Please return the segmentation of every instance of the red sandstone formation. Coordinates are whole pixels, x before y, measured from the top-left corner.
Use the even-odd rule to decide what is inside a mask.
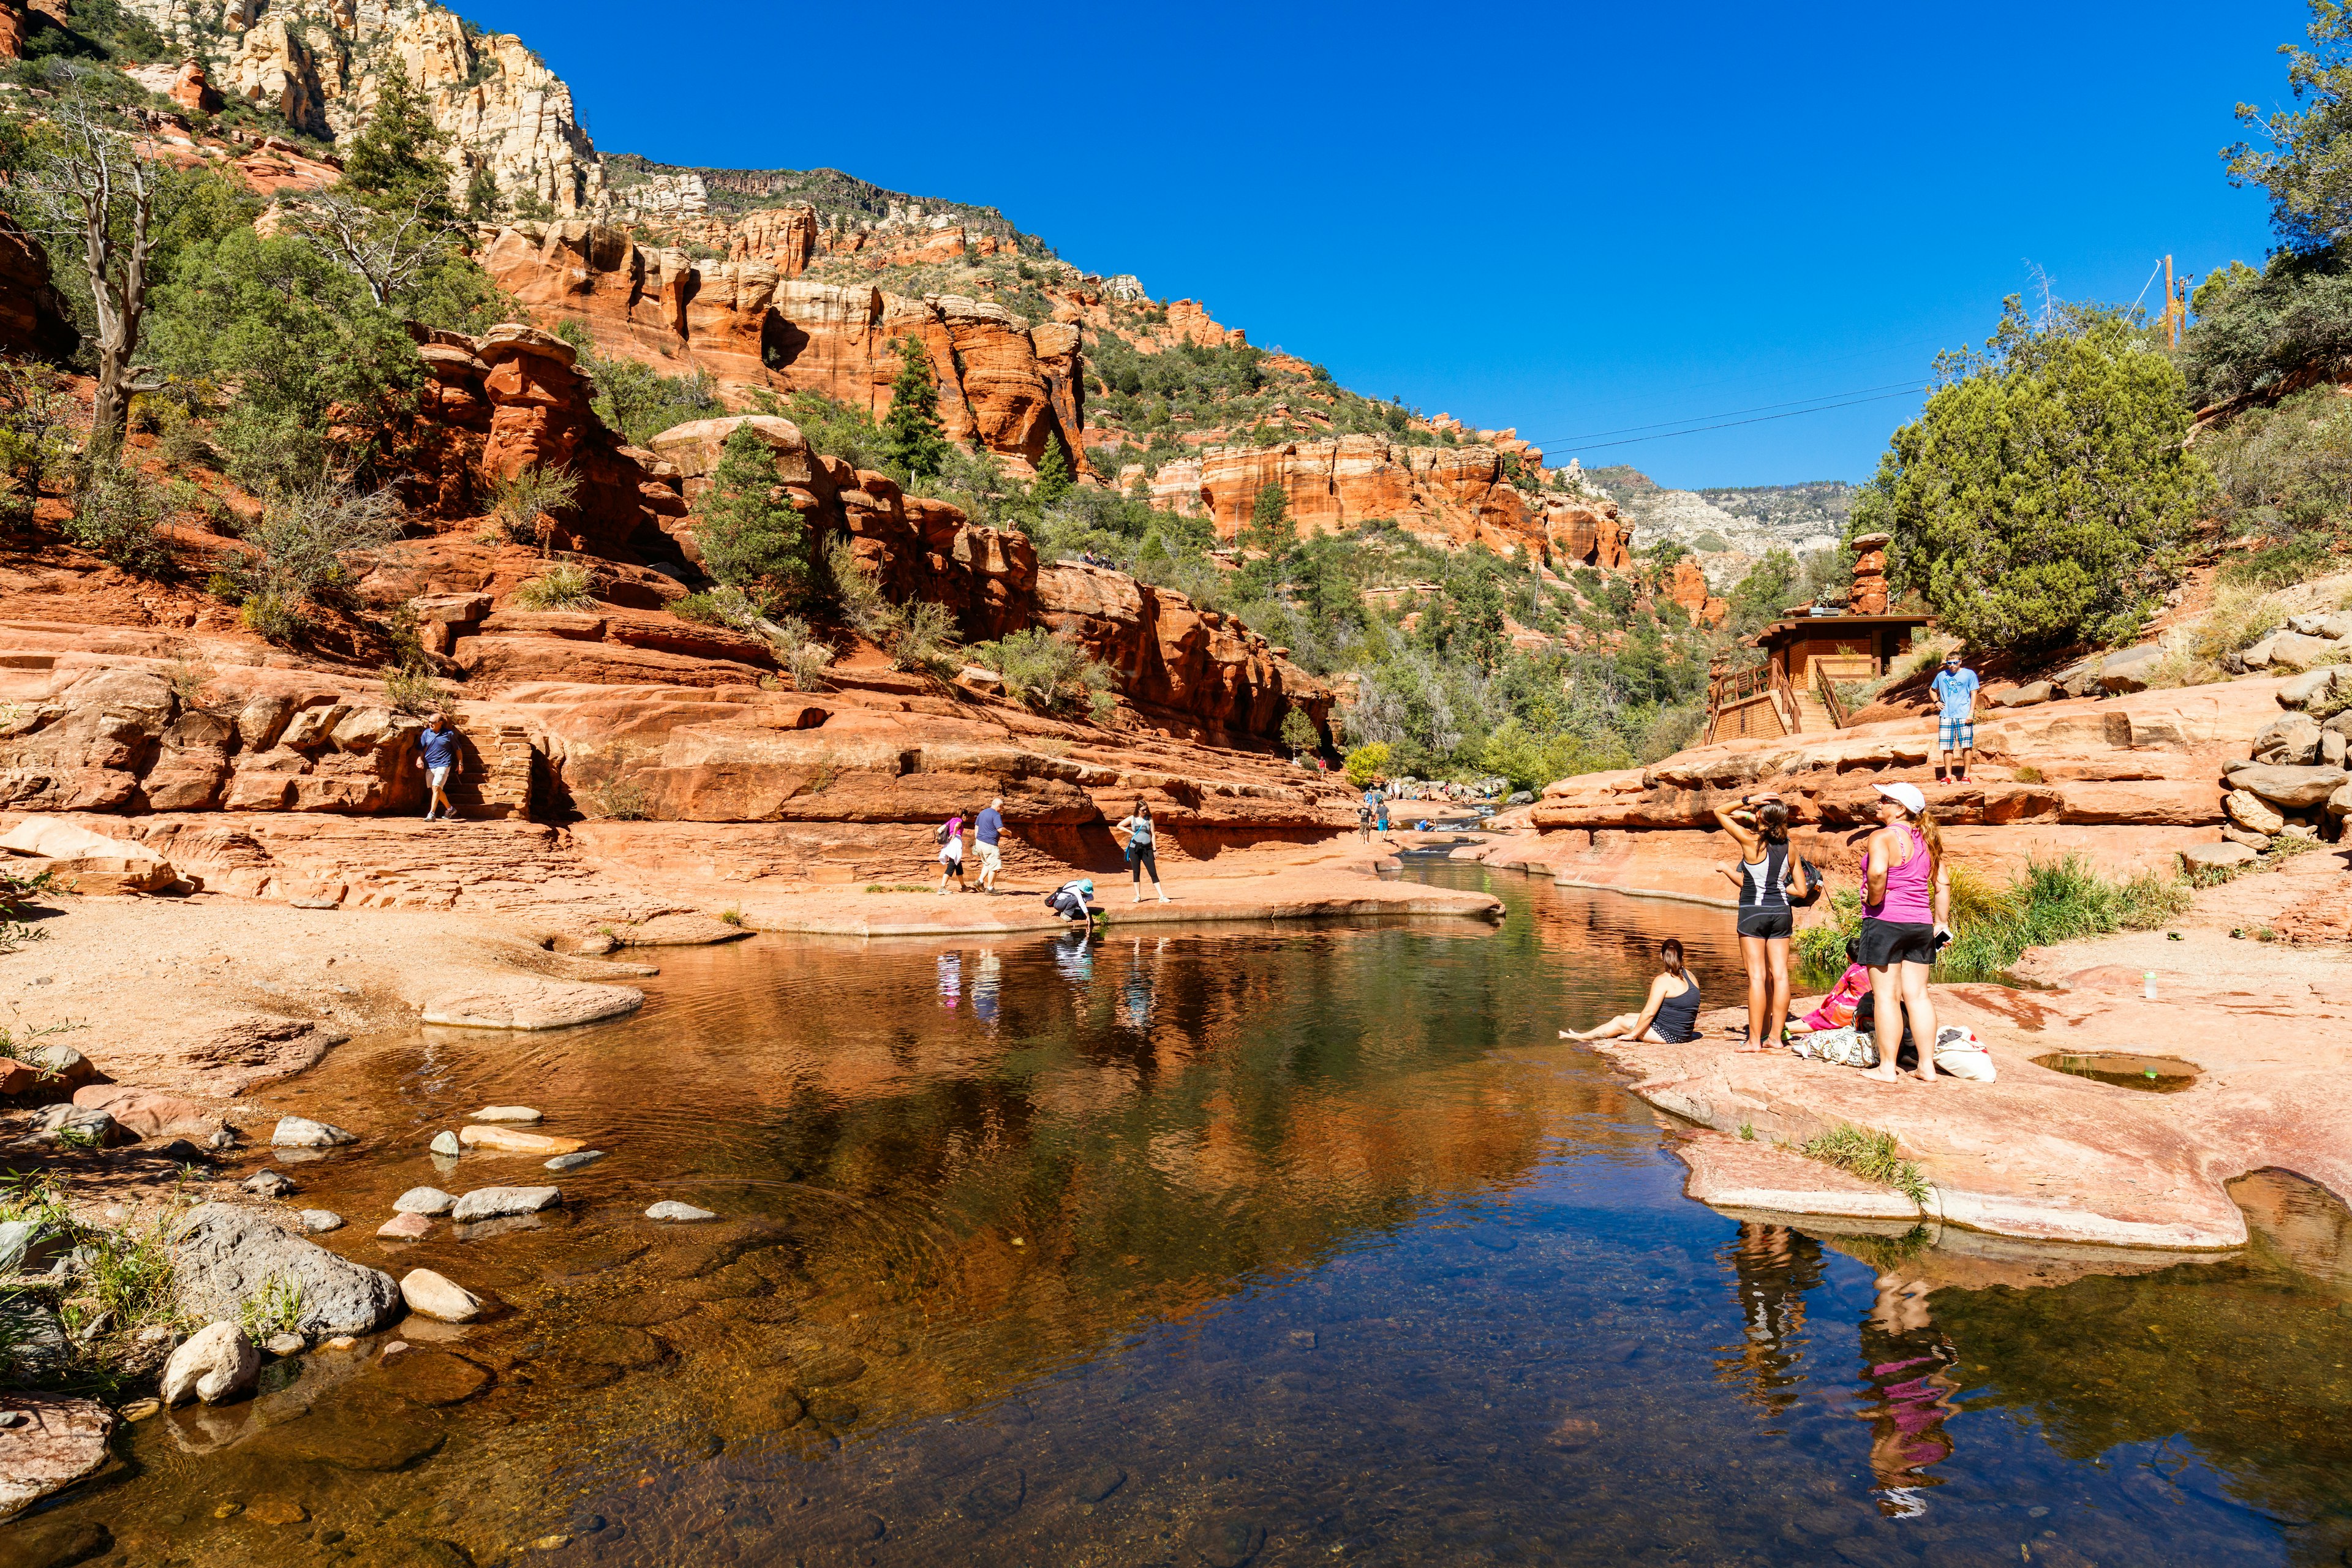
[[[1209,517],[1221,537],[1231,541],[1247,524],[1259,492],[1270,483],[1285,490],[1293,520],[1301,535],[1348,531],[1372,519],[1392,518],[1437,542],[1457,546],[1477,542],[1501,554],[1549,561],[1558,567],[1582,563],[1621,568],[1630,562],[1627,535],[1612,502],[1522,493],[1504,474],[1501,453],[1488,446],[1441,447],[1395,445],[1373,436],[1348,436],[1326,442],[1288,443],[1264,448],[1208,448],[1200,458],[1164,463],[1147,484],[1152,501],[1179,515]],[[1140,466],[1130,466],[1118,476],[1122,489],[1144,477]]]
[[[0,353],[60,361],[71,353],[79,338],[63,301],[53,288],[46,258],[11,218],[0,213]]]
[[[1081,469],[1084,410],[1077,329],[1056,321],[1031,328],[1001,305],[949,294],[913,300],[874,289],[800,282],[772,261],[746,255],[722,263],[694,263],[680,250],[642,247],[623,230],[572,222],[506,227],[485,247],[480,259],[498,283],[549,322],[570,318],[587,327],[600,352],[646,360],[673,374],[708,371],[726,394],[815,392],[880,418],[888,410],[890,384],[900,367],[895,343],[909,335],[923,342],[939,384],[941,421],[950,439],[971,441],[1019,464],[1034,465],[1055,435]]]
[[[1665,596],[1684,608],[1696,624],[1703,626],[1719,625],[1728,616],[1727,600],[1711,595],[1705,576],[1693,560],[1685,557],[1675,561],[1671,582],[1665,591]]]
[[[1849,603],[1852,614],[1880,615],[1887,613],[1889,603],[1888,583],[1885,577],[1886,550],[1892,536],[1879,532],[1861,536],[1851,542],[1856,556],[1853,570],[1853,581]]]

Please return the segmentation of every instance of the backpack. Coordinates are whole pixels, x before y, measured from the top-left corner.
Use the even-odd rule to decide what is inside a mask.
[[[935,831],[935,844],[940,847],[944,847],[948,841],[948,828],[946,824],[942,822]]]
[[[1996,1080],[1997,1069],[1982,1043],[1970,1030],[1961,1026],[1948,1026],[1938,1029],[1935,1051],[1935,1065],[1939,1072],[1969,1081],[1990,1082]]]
[[[1863,1068],[1875,1067],[1879,1060],[1873,1036],[1846,1026],[1794,1036],[1791,1040],[1791,1050],[1801,1058],[1819,1059],[1836,1065]]]

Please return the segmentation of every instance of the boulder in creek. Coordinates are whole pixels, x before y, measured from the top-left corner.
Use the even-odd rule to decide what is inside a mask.
[[[542,1113],[534,1108],[520,1106],[504,1106],[493,1105],[482,1108],[474,1113],[474,1120],[478,1122],[518,1123],[536,1123],[543,1120]]]
[[[544,1168],[554,1172],[566,1172],[584,1167],[605,1157],[605,1151],[588,1149],[554,1157],[544,1162]]]
[[[189,1338],[173,1352],[163,1369],[158,1394],[166,1407],[177,1405],[194,1397],[207,1405],[216,1404],[254,1384],[259,1370],[259,1352],[243,1330],[235,1321],[216,1321]]]
[[[455,1222],[462,1224],[503,1216],[532,1214],[559,1205],[562,1201],[561,1190],[553,1186],[493,1187],[476,1189],[457,1197],[450,1216]]]
[[[2273,805],[2292,810],[2307,808],[2326,802],[2338,789],[2352,779],[2344,769],[2320,766],[2288,766],[2258,764],[2235,765],[2228,771],[2226,783],[2231,789],[2250,791]]]
[[[39,1500],[68,1488],[99,1471],[110,1459],[108,1442],[117,1419],[111,1411],[93,1401],[46,1394],[11,1393],[8,1406],[28,1418],[20,1425],[0,1430],[0,1521],[13,1520]],[[37,1527],[27,1525],[10,1531],[11,1551],[27,1553],[37,1549]],[[32,1560],[62,1563],[82,1560],[73,1555],[55,1555]],[[111,1544],[101,1528],[96,1536]],[[79,1538],[68,1530],[63,1541]]]
[[[425,1004],[421,1021],[429,1025],[503,1029],[533,1030],[572,1026],[631,1012],[643,1005],[644,994],[632,987],[594,984],[573,984],[538,979],[492,980],[435,996]]]
[[[436,1134],[429,1143],[429,1152],[440,1156],[455,1157],[462,1153],[461,1146],[456,1134],[446,1130]]]
[[[423,1316],[457,1324],[472,1321],[488,1310],[486,1300],[433,1270],[419,1268],[409,1271],[399,1282],[399,1292],[410,1310]]]
[[[459,1131],[458,1141],[465,1148],[490,1153],[513,1153],[551,1155],[573,1152],[583,1147],[579,1140],[530,1132],[501,1126],[467,1125]]]
[[[432,1231],[432,1221],[423,1214],[409,1212],[397,1215],[379,1227],[375,1234],[382,1238],[400,1240],[413,1240],[421,1239]]]
[[[395,1199],[393,1207],[399,1213],[433,1216],[446,1215],[457,1202],[454,1195],[439,1189],[428,1186],[419,1186],[408,1190]]]
[[[313,1234],[321,1234],[340,1228],[346,1223],[340,1215],[321,1209],[304,1209],[299,1212],[299,1218],[305,1231]]]
[[[718,1217],[715,1212],[703,1209],[675,1200],[665,1200],[653,1205],[645,1211],[646,1217],[653,1220],[677,1223],[687,1223],[709,1220]]]
[[[2178,853],[2186,869],[2219,868],[2245,864],[2256,858],[2256,851],[2242,843],[2226,842],[2183,847]]]
[[[300,1290],[300,1307],[293,1327],[311,1337],[375,1331],[396,1319],[401,1292],[391,1276],[345,1259],[310,1241],[278,1229],[260,1212],[223,1203],[206,1203],[192,1210],[174,1234],[171,1247],[180,1307],[188,1314],[209,1321],[235,1319],[245,1301],[276,1283]]]
[[[324,1122],[302,1117],[285,1117],[278,1121],[272,1134],[271,1146],[284,1148],[326,1148],[350,1144],[358,1142],[357,1134]]]
[[[297,1185],[278,1171],[263,1169],[239,1184],[244,1190],[267,1198],[281,1198],[298,1192]]]

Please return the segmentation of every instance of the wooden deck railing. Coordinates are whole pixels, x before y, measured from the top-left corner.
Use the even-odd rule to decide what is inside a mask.
[[[1850,715],[1826,660],[1816,659],[1811,666],[1815,689],[1835,728],[1843,729],[1850,723]]]
[[[1712,678],[1707,693],[1707,720],[1702,743],[1714,742],[1724,710],[1762,699],[1769,700],[1786,735],[1797,733],[1801,730],[1801,714],[1794,691],[1777,665],[1769,661]]]

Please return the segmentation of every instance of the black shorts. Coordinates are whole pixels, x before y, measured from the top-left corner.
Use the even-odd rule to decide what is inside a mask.
[[[1859,943],[1859,961],[1866,969],[1885,969],[1900,962],[1932,965],[1936,958],[1935,927],[1930,923],[1896,922],[1865,917],[1863,922]]]
[[[1744,938],[1787,939],[1792,935],[1793,912],[1786,907],[1752,907],[1740,909],[1738,919],[1738,934]]]

